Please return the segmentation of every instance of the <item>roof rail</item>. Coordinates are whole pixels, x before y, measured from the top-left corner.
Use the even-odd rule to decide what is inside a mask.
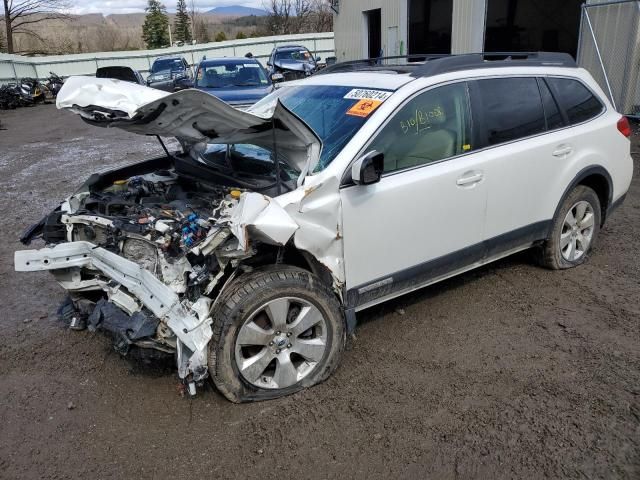
[[[334,73],[339,73],[365,71],[373,71],[395,73],[409,73],[424,65],[424,61],[449,56],[441,54],[413,54],[409,55],[381,57],[348,61],[336,63],[318,71],[315,75]]]
[[[476,69],[509,67],[514,66],[546,66],[576,68],[577,64],[571,55],[566,53],[550,52],[487,52],[483,53],[477,53],[445,56],[428,60],[418,68],[411,72],[413,77],[423,77],[463,70]]]

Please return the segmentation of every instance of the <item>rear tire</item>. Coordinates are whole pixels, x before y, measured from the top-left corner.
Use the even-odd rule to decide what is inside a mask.
[[[599,198],[595,191],[585,185],[578,185],[567,197],[562,204],[553,220],[553,225],[551,234],[542,247],[540,254],[540,262],[544,267],[555,270],[572,268],[583,263],[596,242],[599,233],[601,222],[601,206]]]
[[[293,267],[279,267],[257,271],[243,275],[234,281],[220,299],[213,315],[213,336],[209,348],[209,370],[215,386],[229,400],[236,403],[272,399],[291,394],[319,383],[328,378],[338,366],[344,349],[346,334],[344,318],[335,294],[317,277],[310,272]]]

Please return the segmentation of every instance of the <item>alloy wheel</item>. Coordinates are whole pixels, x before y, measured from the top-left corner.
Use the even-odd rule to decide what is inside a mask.
[[[561,231],[560,242],[560,247],[563,258],[567,261],[574,262],[582,258],[588,250],[593,238],[595,217],[592,205],[586,201],[579,201],[570,208],[565,217]]]
[[[246,381],[257,387],[271,389],[283,389],[295,384],[310,374],[322,359],[327,348],[327,328],[325,319],[319,309],[307,300],[294,297],[281,297],[270,301],[256,309],[247,319],[239,329],[235,345],[235,359],[238,370]]]

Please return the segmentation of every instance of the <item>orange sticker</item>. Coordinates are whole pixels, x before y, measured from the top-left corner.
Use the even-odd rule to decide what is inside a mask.
[[[346,112],[349,115],[357,116],[362,117],[366,117],[382,104],[382,101],[378,100],[368,99],[361,99]]]

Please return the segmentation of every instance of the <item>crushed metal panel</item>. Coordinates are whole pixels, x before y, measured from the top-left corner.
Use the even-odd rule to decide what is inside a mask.
[[[189,307],[181,303],[177,294],[150,272],[135,263],[88,242],[80,241],[60,244],[54,247],[37,250],[16,251],[14,255],[15,271],[38,271],[62,269],[77,267],[90,267],[98,270],[123,286],[157,317],[166,322],[180,340],[193,352],[205,349],[212,335],[210,322],[191,312]]]
[[[296,200],[291,199],[288,204],[283,206],[286,211],[299,226],[294,236],[294,243],[296,247],[312,254],[317,260],[328,268],[334,278],[334,289],[339,293],[345,280],[343,256],[343,251],[341,217],[341,201],[339,193],[339,180],[335,177],[330,177],[321,182],[314,183],[315,177],[307,177],[304,187],[292,192]]]
[[[250,192],[243,193],[238,204],[231,210],[230,227],[232,232],[238,238],[239,244],[238,248],[247,251],[250,237],[268,243],[282,246],[286,244],[298,227],[285,210],[276,203],[271,198],[261,194]]]

